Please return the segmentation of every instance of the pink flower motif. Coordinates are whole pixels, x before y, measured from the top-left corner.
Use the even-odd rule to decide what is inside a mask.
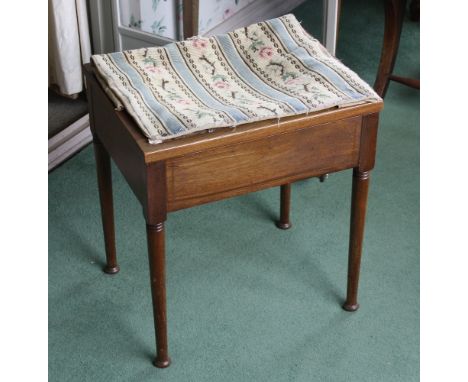
[[[183,105],[189,105],[192,103],[189,100],[185,99],[181,99],[177,100],[177,103]]]
[[[156,74],[160,74],[161,73],[161,69],[152,65],[148,65],[150,66],[146,66],[146,70],[148,70],[148,71]]]
[[[196,39],[192,40],[193,44],[194,47],[198,49],[202,49],[207,47],[208,45],[207,41],[203,39]]]
[[[291,78],[286,81],[285,80],[285,84],[290,85],[300,84],[302,83],[302,79],[298,77],[299,78]]]
[[[218,88],[221,89],[227,89],[229,88],[229,84],[227,82],[221,81],[216,81],[213,85]]]
[[[261,48],[259,52],[260,57],[266,59],[271,58],[273,55],[273,49],[270,47],[263,47],[265,48]]]

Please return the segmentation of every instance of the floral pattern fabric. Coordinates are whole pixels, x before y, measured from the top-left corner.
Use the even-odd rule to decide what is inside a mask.
[[[101,79],[134,119],[152,144],[200,131],[249,123],[255,121],[273,119],[337,107],[381,100],[374,91],[353,72],[328,53],[324,47],[304,30],[292,14],[259,23],[222,35],[206,38],[198,37],[160,47],[154,47],[93,56],[93,60]]]

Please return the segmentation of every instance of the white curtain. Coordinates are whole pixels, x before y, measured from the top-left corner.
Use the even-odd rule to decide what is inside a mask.
[[[89,63],[91,52],[90,37],[86,6],[86,0],[49,0],[49,24],[48,29],[49,35],[48,39],[49,45],[49,86],[55,86],[63,95],[75,96],[83,90],[82,63]]]

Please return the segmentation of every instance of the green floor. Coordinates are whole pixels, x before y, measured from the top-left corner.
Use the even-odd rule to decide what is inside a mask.
[[[92,148],[88,147],[49,175],[49,381],[204,381],[332,381],[407,382],[419,380],[419,92],[391,83],[381,119],[377,164],[372,177],[360,293],[361,309],[353,315],[339,308],[345,293],[351,176],[350,171],[332,175],[323,185],[314,179],[296,183],[293,188],[292,212],[293,228],[287,232],[276,229],[272,222],[278,212],[279,189],[272,189],[171,214],[167,222],[167,265],[169,337],[172,366],[161,371],[150,364],[155,349],[146,250],[145,225],[139,205],[118,171],[114,171],[117,246],[121,271],[116,277],[102,274],[103,244]],[[383,17],[381,6],[362,1],[344,1],[338,56],[365,79],[373,83],[380,50]],[[406,21],[397,68],[398,73],[417,76],[419,65],[419,25]],[[297,8],[294,13],[313,34],[320,33],[321,1],[313,0]]]

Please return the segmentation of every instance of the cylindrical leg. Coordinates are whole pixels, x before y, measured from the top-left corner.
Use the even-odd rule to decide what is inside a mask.
[[[348,269],[347,294],[346,301],[342,308],[351,312],[356,311],[359,307],[357,300],[359,276],[364,232],[366,210],[369,182],[369,171],[361,172],[355,169],[353,173],[352,201],[351,208],[350,235]]]
[[[106,256],[106,264],[103,270],[109,274],[116,274],[120,269],[117,263],[115,243],[114,217],[113,208],[112,183],[111,167],[109,154],[99,140],[95,136],[94,141],[94,148],[97,171],[97,176],[100,200],[102,221],[104,236]]]
[[[153,309],[157,352],[156,357],[153,363],[156,367],[163,368],[168,367],[171,361],[168,355],[167,326],[166,303],[165,270],[165,254],[164,231],[164,223],[159,223],[155,225],[147,225],[148,256],[149,260],[150,275]]]
[[[290,212],[291,184],[285,184],[281,185],[280,192],[280,219],[276,222],[276,226],[281,229],[285,230],[291,228],[292,225],[289,218]]]

